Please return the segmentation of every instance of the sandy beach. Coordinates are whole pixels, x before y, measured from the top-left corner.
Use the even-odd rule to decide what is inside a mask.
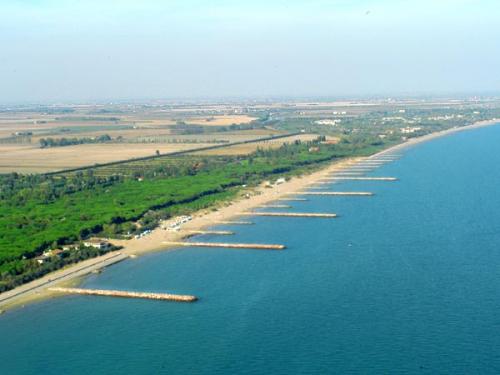
[[[267,187],[263,184],[256,188],[244,191],[243,196],[233,201],[219,207],[214,211],[209,209],[198,212],[192,215],[192,220],[182,225],[182,230],[177,232],[173,231],[169,231],[159,228],[162,226],[171,224],[174,220],[169,220],[162,222],[161,226],[153,231],[148,236],[136,239],[118,241],[114,240],[113,243],[123,246],[122,252],[131,255],[138,255],[148,252],[158,250],[165,250],[169,247],[162,242],[176,242],[192,236],[191,231],[202,231],[220,223],[238,219],[246,222],[249,219],[241,219],[237,213],[248,212],[252,210],[288,196],[289,194],[302,191],[310,185],[334,172],[338,172],[352,165],[362,158],[353,158],[340,161],[333,163],[325,168],[305,176],[294,177],[288,181],[278,185],[274,185]]]
[[[373,159],[385,155],[394,154],[403,149],[424,142],[461,131],[467,131],[495,124],[500,120],[492,120],[479,122],[469,126],[451,129],[412,139],[379,152],[367,158],[353,158],[334,162],[320,170],[315,171],[307,175],[295,177],[279,185],[273,184],[271,188],[263,185],[243,192],[243,196],[231,202],[227,202],[214,209],[203,210],[192,215],[193,219],[182,225],[182,230],[177,232],[164,230],[160,227],[169,225],[174,219],[162,222],[160,226],[148,235],[138,239],[124,240],[112,240],[113,244],[124,246],[121,250],[75,264],[54,272],[36,280],[18,287],[10,291],[0,294],[0,311],[52,296],[46,288],[76,283],[74,282],[79,278],[130,257],[134,257],[152,251],[164,251],[174,248],[168,246],[163,242],[178,242],[194,235],[189,231],[203,231],[212,226],[238,218],[239,213],[251,211],[256,208],[287,197],[293,193],[302,191],[319,180],[335,172],[340,172],[361,161]]]
[[[378,156],[385,155],[440,137],[463,131],[475,129],[496,124],[499,120],[495,119],[487,121],[482,121],[466,127],[454,128],[420,137],[411,139],[405,142],[383,150],[367,158],[353,158],[335,162],[320,170],[304,176],[295,177],[284,183],[270,188],[262,185],[256,189],[246,192],[250,197],[235,200],[224,206],[217,209],[217,211],[204,210],[193,215],[193,220],[183,225],[180,232],[171,232],[158,228],[146,237],[123,241],[112,241],[124,247],[122,252],[132,255],[137,255],[156,250],[168,250],[168,246],[162,242],[179,241],[192,236],[188,231],[202,231],[221,222],[235,220],[240,212],[247,212],[275,201],[284,198],[291,193],[302,191],[319,180],[333,173],[342,171],[362,160],[376,159]],[[162,222],[163,226],[170,224],[173,220]]]

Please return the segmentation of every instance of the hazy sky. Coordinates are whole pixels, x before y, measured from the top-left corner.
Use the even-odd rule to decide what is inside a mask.
[[[437,93],[500,92],[500,0],[286,0],[232,0],[116,0],[0,0],[0,103],[35,101],[77,101],[123,99],[278,96],[342,96]]]

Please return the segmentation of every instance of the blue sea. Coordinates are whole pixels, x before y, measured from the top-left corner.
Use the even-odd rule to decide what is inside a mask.
[[[373,191],[373,197],[310,196],[307,202],[290,202],[295,212],[333,212],[340,216],[336,219],[318,219],[263,217],[250,218],[256,225],[213,227],[237,232],[234,236],[200,236],[199,240],[286,244],[287,250],[280,251],[192,248],[156,253],[124,261],[84,280],[83,287],[165,292],[196,295],[201,299],[194,304],[85,296],[68,296],[29,305],[0,315],[0,374],[393,374],[500,374],[500,125],[443,137],[397,152],[401,157],[370,172],[368,176],[392,176],[400,179],[395,182],[369,181],[350,181],[324,186],[324,190]]]

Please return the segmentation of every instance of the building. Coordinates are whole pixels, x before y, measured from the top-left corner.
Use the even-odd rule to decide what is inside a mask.
[[[79,246],[76,244],[71,244],[67,245],[63,245],[62,248],[63,251],[68,251],[76,249]]]
[[[108,250],[111,246],[111,244],[109,242],[101,240],[95,239],[91,239],[83,242],[84,246],[88,247],[92,247],[101,250]]]
[[[342,120],[340,119],[321,119],[323,120],[318,120],[314,121],[315,124],[322,125],[328,125],[335,126],[340,123],[341,123]]]
[[[414,133],[423,129],[420,127],[407,127],[405,128],[401,128],[400,131],[404,134],[409,134]]]
[[[61,249],[54,249],[52,250],[48,250],[44,252],[43,253],[43,254],[35,258],[35,259],[39,264],[43,264],[44,263],[52,257],[59,256],[65,251]]]

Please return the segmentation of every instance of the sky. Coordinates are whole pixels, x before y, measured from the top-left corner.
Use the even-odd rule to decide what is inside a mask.
[[[342,97],[500,93],[500,1],[496,0],[249,0],[119,0],[0,0],[0,103],[169,99],[305,97]]]

